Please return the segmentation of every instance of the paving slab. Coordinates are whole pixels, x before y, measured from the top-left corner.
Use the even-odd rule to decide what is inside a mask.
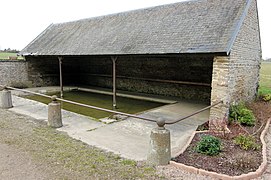
[[[156,123],[148,122],[133,118],[127,118],[126,120],[108,125],[97,129],[88,133],[88,138],[84,140],[89,144],[108,150],[121,155],[127,158],[137,160],[146,160],[147,156],[147,152],[149,147],[150,133],[153,128],[157,127]],[[182,148],[186,143],[198,126],[208,121],[209,114],[208,110],[192,118],[187,119],[181,122],[171,125],[165,127],[170,130],[171,134],[171,139],[172,157],[177,156]],[[140,116],[155,119],[162,117],[171,120],[179,119],[183,115],[181,114],[187,115],[195,111],[204,107],[205,106],[200,104],[184,103],[179,103],[181,102],[173,104],[164,106],[140,114]],[[100,134],[101,140],[94,143],[96,136]],[[184,113],[182,113],[182,109],[185,109]]]
[[[62,109],[62,113],[63,127],[58,130],[62,129],[72,134],[75,132],[92,130],[105,125],[104,123],[95,121],[93,118],[75,113],[69,111],[63,110]],[[8,110],[13,111],[13,112],[30,116],[38,120],[40,120],[47,121],[48,117],[48,106],[45,104],[35,101],[13,95],[12,97],[13,105],[14,107]]]
[[[63,127],[57,130],[65,132],[69,135],[74,138],[82,141],[90,145],[118,154],[123,157],[139,161],[146,160],[148,151],[150,138],[149,138],[151,130],[157,126],[156,123],[141,120],[133,118],[128,118],[124,120],[108,124],[96,121],[92,118],[64,110],[62,110],[63,122]],[[201,124],[208,121],[209,111],[206,111],[200,114],[173,125],[167,125],[166,128],[170,130],[171,136],[172,156],[176,156],[190,137],[193,131]],[[167,105],[144,112],[138,115],[145,117],[148,117],[154,119],[161,117],[167,120],[174,120],[187,115],[206,106],[207,105],[197,104],[189,102],[179,102],[173,104]],[[47,116],[48,110],[46,105],[38,102],[13,95],[12,98],[14,107],[9,110],[11,111],[30,116],[39,120],[47,121]]]

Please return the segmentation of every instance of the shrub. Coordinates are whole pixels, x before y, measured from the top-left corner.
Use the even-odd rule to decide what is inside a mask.
[[[232,105],[230,108],[230,121],[236,121],[243,125],[252,126],[254,126],[256,121],[256,120],[255,116],[254,116],[252,111],[245,107],[246,106],[242,103],[241,103],[237,105]]]
[[[249,135],[241,135],[237,136],[234,140],[234,143],[240,146],[242,149],[247,150],[258,150],[260,147],[256,142],[255,138],[253,136]]]
[[[242,109],[240,112],[240,116],[238,120],[238,122],[239,122],[244,125],[250,126],[254,126],[256,121],[255,116],[254,116],[252,111],[248,109]]]
[[[240,115],[240,113],[241,109],[245,108],[244,104],[242,103],[241,103],[237,105],[231,105],[230,108],[230,112],[229,117],[231,121],[237,121]]]
[[[262,87],[262,85],[259,89],[258,93],[258,97],[259,99],[264,101],[267,102],[271,102],[271,88],[266,87]]]
[[[262,99],[266,102],[267,102],[271,101],[271,94],[264,94],[262,97]]]
[[[200,143],[199,141],[196,147],[196,152],[203,154],[209,155],[211,156],[218,155],[220,153],[221,149],[221,143],[220,139],[219,139],[215,137],[210,135],[206,135],[201,138]]]

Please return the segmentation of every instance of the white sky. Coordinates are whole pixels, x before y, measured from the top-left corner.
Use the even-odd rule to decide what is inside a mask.
[[[48,26],[52,23],[57,23],[87,18],[135,9],[176,2],[183,0],[113,0],[47,0],[2,0],[0,4],[1,5],[0,16],[0,49],[8,48],[21,50],[23,48],[38,35]],[[271,0],[258,0],[258,5],[259,13],[262,44],[263,58],[271,58]]]

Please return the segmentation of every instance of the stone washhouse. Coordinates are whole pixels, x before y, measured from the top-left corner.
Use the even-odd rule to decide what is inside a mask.
[[[210,110],[210,120],[212,127],[219,127],[221,121],[227,117],[230,104],[242,101],[250,101],[255,98],[258,86],[261,55],[261,46],[259,28],[259,21],[256,0],[192,0],[154,7],[63,23],[52,24],[19,53],[25,57],[27,66],[28,80],[34,86],[48,86],[60,84],[60,71],[64,85],[84,85],[136,92],[167,96],[172,96],[184,99],[204,102],[210,104],[223,100],[223,102]]]

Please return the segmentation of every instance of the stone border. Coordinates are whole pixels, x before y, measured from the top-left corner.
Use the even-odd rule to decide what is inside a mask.
[[[259,167],[255,172],[251,172],[247,174],[243,174],[239,176],[231,176],[223,174],[215,173],[217,172],[212,172],[201,169],[196,168],[192,166],[188,166],[184,164],[173,162],[175,161],[170,161],[170,164],[185,171],[196,174],[202,175],[206,175],[211,177],[214,178],[225,180],[246,180],[255,178],[259,177],[263,174],[267,167],[267,146],[265,140],[264,142],[264,138],[270,125],[271,119],[270,117],[267,121],[266,125],[260,136],[260,139],[262,143],[262,151],[263,161]],[[195,131],[192,135],[188,142],[180,152],[180,154],[183,153],[190,144],[196,133],[208,132],[206,131],[201,131],[197,132]]]

